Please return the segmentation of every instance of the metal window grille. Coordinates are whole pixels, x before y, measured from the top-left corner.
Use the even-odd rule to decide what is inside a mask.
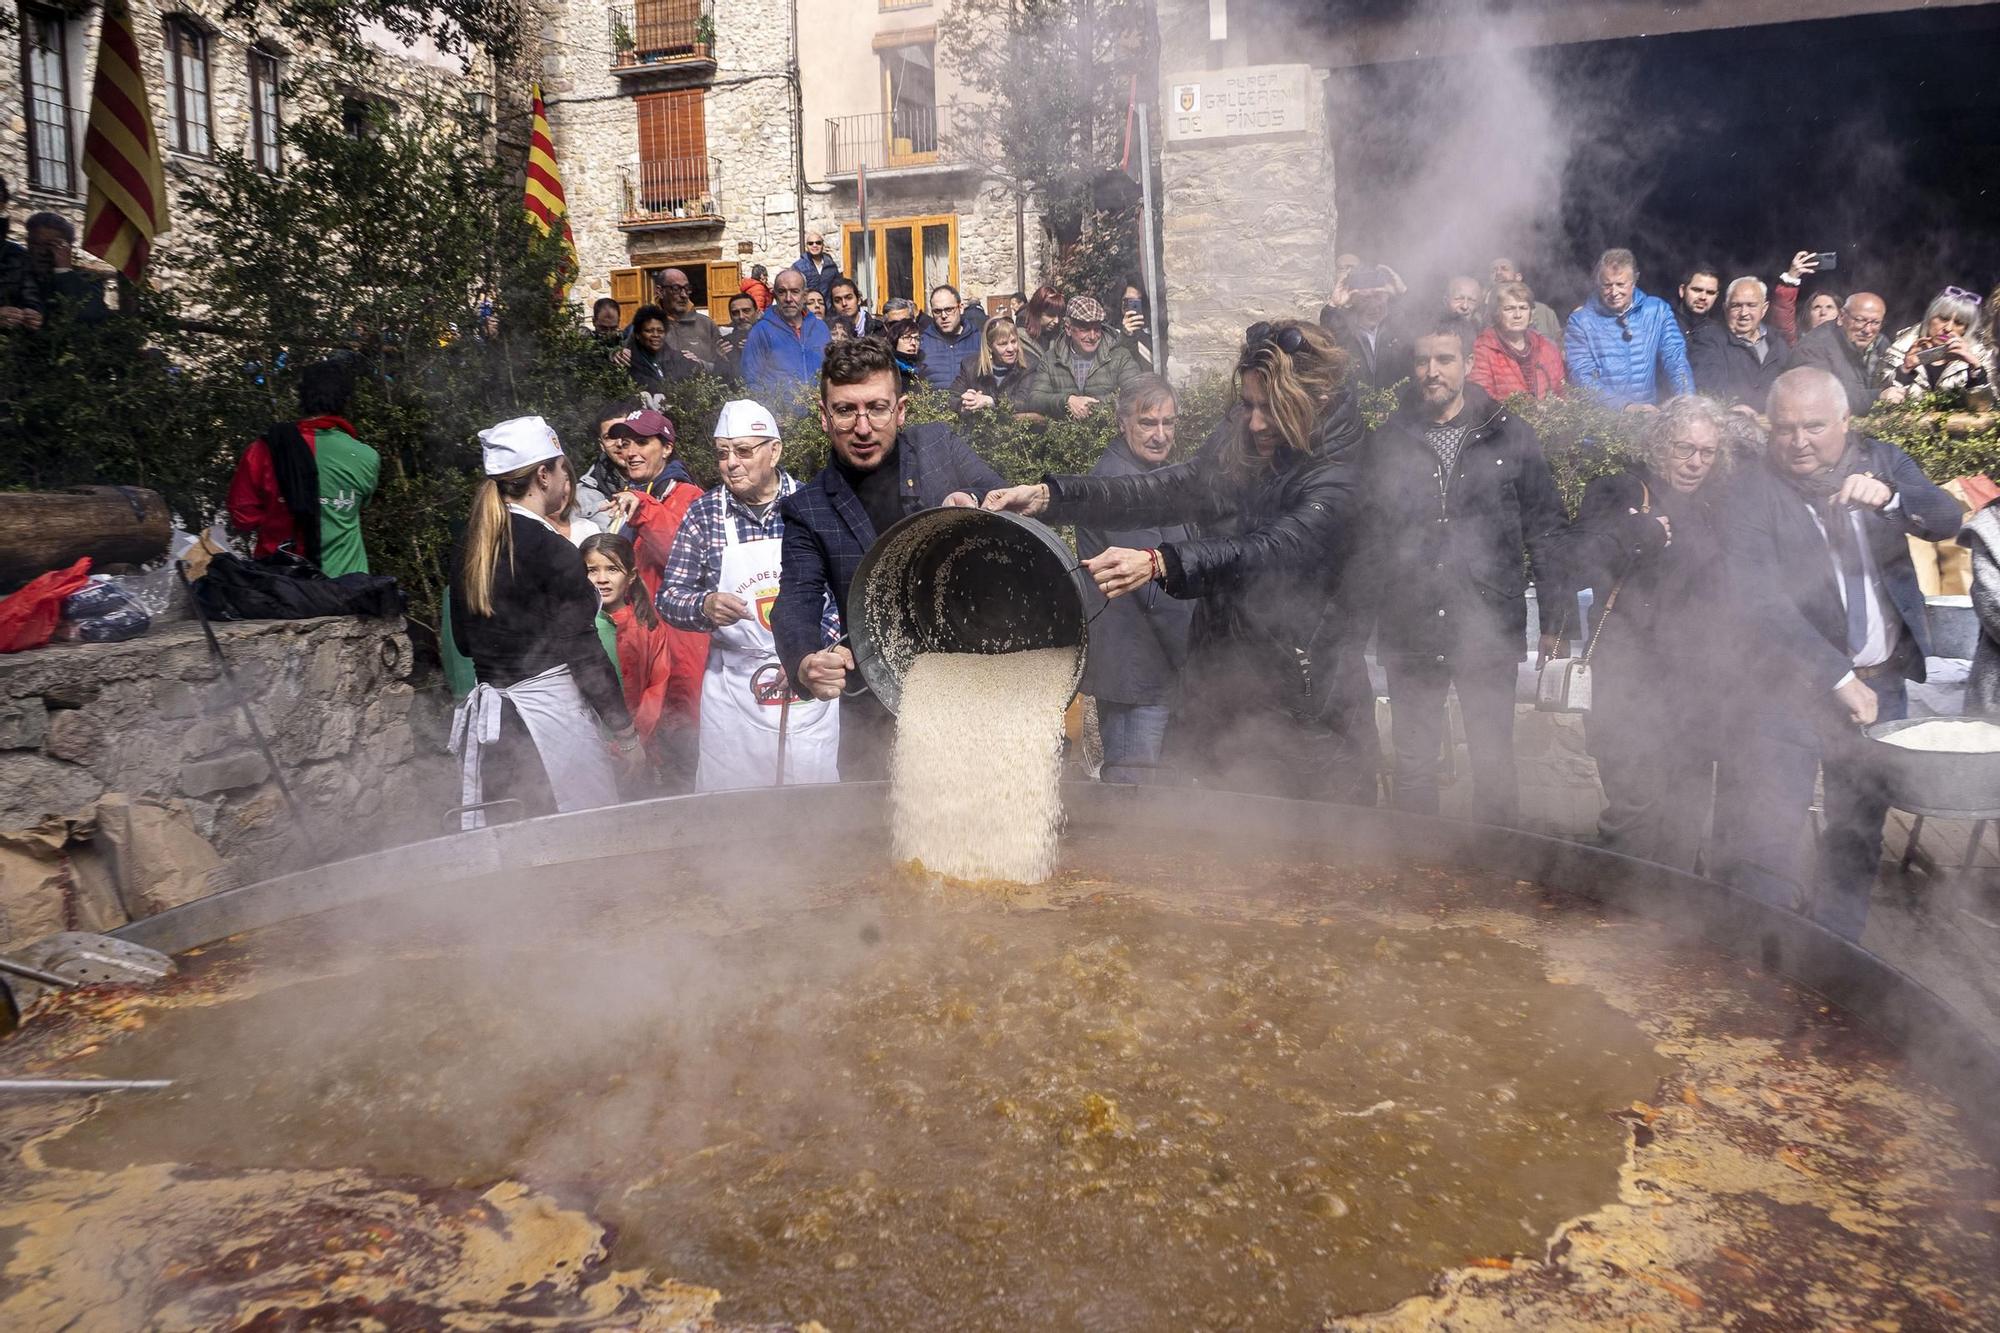
[[[55,193],[74,195],[77,185],[68,59],[68,23],[59,13],[27,7],[22,13],[22,69],[28,133],[28,179],[32,187]]]
[[[281,114],[280,95],[280,68],[278,58],[268,51],[252,47],[248,57],[251,88],[251,157],[258,168],[273,176],[280,174],[282,162],[280,147]]]

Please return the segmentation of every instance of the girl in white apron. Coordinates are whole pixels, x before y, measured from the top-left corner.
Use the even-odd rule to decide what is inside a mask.
[[[585,575],[583,557],[550,525],[549,516],[567,499],[567,465],[554,432],[538,416],[507,421],[480,434],[485,478],[475,494],[473,513],[453,563],[451,634],[459,650],[474,662],[479,682],[458,708],[450,745],[461,761],[461,804],[474,807],[492,795],[496,781],[537,815],[545,805],[564,812],[611,804],[619,800],[612,751],[630,768],[639,756],[639,742],[612,663],[603,652],[595,628],[598,597]],[[478,828],[484,821],[480,811],[467,810],[461,826]],[[507,743],[510,716],[527,745]],[[488,750],[493,756],[507,772],[488,772]],[[600,721],[612,737],[610,751],[599,731]]]
[[[779,733],[786,682],[781,668],[754,683],[761,669],[778,661],[769,619],[779,587],[782,543],[780,538],[737,539],[736,525],[725,507],[722,525],[725,545],[720,557],[718,590],[739,597],[751,614],[713,631],[702,691],[697,791],[774,785],[778,780]],[[791,701],[785,723],[785,784],[837,782],[838,701]]]

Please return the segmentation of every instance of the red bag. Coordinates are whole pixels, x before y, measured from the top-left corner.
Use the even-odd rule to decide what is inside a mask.
[[[62,600],[85,586],[92,560],[84,556],[65,570],[44,573],[0,602],[0,652],[13,652],[41,647],[49,642],[60,621]]]

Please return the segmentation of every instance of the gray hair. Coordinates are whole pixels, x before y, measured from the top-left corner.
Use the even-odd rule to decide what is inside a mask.
[[[1118,392],[1116,403],[1117,416],[1122,420],[1134,418],[1142,408],[1163,402],[1177,404],[1177,395],[1172,385],[1161,375],[1146,373],[1128,378]]]
[[[1831,372],[1817,366],[1797,366],[1781,374],[1773,381],[1767,401],[1767,416],[1770,404],[1782,396],[1796,398],[1801,396],[1818,395],[1843,416],[1852,415],[1845,387]]]
[[[1767,284],[1757,277],[1750,275],[1746,275],[1731,279],[1725,291],[1725,303],[1728,298],[1728,293],[1732,292],[1736,286],[1744,284],[1752,284],[1758,289],[1760,302],[1766,302],[1769,298],[1769,289]]]
[[[1603,252],[1598,259],[1594,274],[1600,278],[1609,270],[1628,270],[1636,273],[1638,268],[1635,255],[1631,250],[1623,248],[1611,248]]]
[[[1755,423],[1711,397],[1697,394],[1677,396],[1667,401],[1647,421],[1639,440],[1639,457],[1655,475],[1664,477],[1670,465],[1674,438],[1688,426],[1699,422],[1712,428],[1720,448],[1710,478],[1726,475],[1740,458],[1761,448],[1761,440]]]
[[[1919,326],[1921,337],[1932,319],[1941,317],[1949,321],[1961,324],[1969,333],[1979,328],[1979,306],[1974,301],[1948,293],[1941,293],[1931,301]]]

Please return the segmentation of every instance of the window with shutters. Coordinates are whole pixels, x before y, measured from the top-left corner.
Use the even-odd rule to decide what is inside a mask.
[[[35,188],[68,196],[77,193],[73,116],[69,65],[70,24],[63,14],[30,6],[21,10],[22,61],[27,127],[28,181]]]
[[[247,55],[251,94],[250,103],[251,116],[250,159],[256,167],[270,175],[280,175],[282,161],[280,145],[281,116],[279,59],[275,54],[261,47],[252,47]]]
[[[645,94],[634,99],[638,118],[639,160],[627,210],[628,219],[642,221],[713,216],[714,210],[704,120],[704,90],[696,88]]]
[[[204,158],[212,155],[210,96],[210,41],[208,33],[186,17],[168,17],[164,24],[164,64],[166,79],[167,129],[168,146],[176,152]]]

